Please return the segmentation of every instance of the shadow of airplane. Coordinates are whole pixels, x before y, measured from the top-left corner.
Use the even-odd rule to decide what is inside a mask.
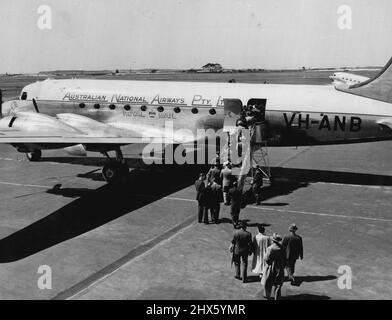
[[[129,181],[123,185],[106,185],[96,190],[81,188],[67,188],[63,189],[59,186],[47,191],[50,193],[78,199],[38,221],[0,240],[0,263],[6,263],[19,260],[50,247],[94,229],[122,216],[193,184],[197,177],[199,172],[206,172],[209,168],[205,166],[186,166],[166,165],[164,166],[152,166],[151,170],[134,169],[129,175]],[[272,186],[263,187],[263,201],[282,195],[289,194],[300,188],[306,187],[312,182],[328,182],[349,184],[392,186],[392,176],[317,170],[298,169],[274,167],[271,172],[275,178],[283,177],[287,180],[276,180]],[[78,176],[80,177],[101,180],[101,174],[93,171]],[[63,161],[69,163],[70,158],[46,158],[45,161]],[[104,163],[105,159],[98,157],[93,165]],[[285,203],[268,204],[282,207]]]
[[[81,197],[43,218],[20,230],[0,240],[0,263],[7,263],[19,260],[92,230],[155,201],[193,184],[201,168],[196,167],[180,168],[169,168],[164,172],[153,172],[138,170],[130,172],[129,180],[126,184],[118,185],[106,185],[96,190],[66,188],[62,190],[60,185],[48,191],[52,193],[70,197]]]
[[[304,182],[308,183],[315,182],[335,183],[344,184],[366,185],[385,186],[392,186],[392,176],[373,174],[357,173],[353,172],[335,171],[321,170],[303,169],[272,167],[271,172],[272,176],[276,179],[282,178],[289,181]]]
[[[369,185],[392,186],[392,176],[372,174],[349,172],[324,170],[302,169],[278,167],[271,167],[271,175],[276,179],[283,179],[292,183],[301,183],[321,182],[346,184]],[[41,162],[50,162],[76,164],[90,166],[95,166],[102,167],[108,161],[103,157],[70,157],[50,157],[42,158]],[[127,158],[127,162],[131,168],[151,168],[151,166],[145,164],[141,158]],[[279,186],[282,187],[283,183]],[[161,165],[157,165],[158,168]]]

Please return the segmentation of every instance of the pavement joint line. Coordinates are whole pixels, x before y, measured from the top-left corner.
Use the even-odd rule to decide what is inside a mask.
[[[195,217],[192,215],[180,223],[156,237],[150,240],[145,241],[122,257],[100,270],[94,273],[85,279],[59,293],[50,300],[68,300],[80,295],[87,290],[106,279],[130,262],[152,250],[158,246],[165,243],[195,223]]]
[[[51,189],[53,187],[41,185],[28,184],[14,183],[8,182],[4,182],[0,181],[0,184],[3,185],[20,186],[25,187],[29,187],[42,188],[49,189],[47,188]]]
[[[291,213],[307,215],[324,216],[328,217],[341,218],[355,219],[362,220],[367,220],[385,222],[392,222],[392,219],[373,218],[369,217],[357,216],[352,216],[340,215],[324,213],[308,212],[304,211],[288,210],[281,209],[267,208],[263,206],[259,207],[255,206],[246,206],[249,208],[260,210],[272,211],[284,213]],[[180,201],[197,202],[197,200],[193,200],[184,198],[166,197],[162,198],[168,200]]]
[[[248,206],[251,208],[259,210],[276,211],[274,212],[291,213],[307,215],[324,216],[328,217],[343,218],[351,219],[366,220],[384,222],[392,222],[392,219],[375,218],[359,216],[352,216],[340,215],[323,213],[309,212],[304,211],[288,210],[278,209],[268,208],[262,207],[262,208],[254,206]]]

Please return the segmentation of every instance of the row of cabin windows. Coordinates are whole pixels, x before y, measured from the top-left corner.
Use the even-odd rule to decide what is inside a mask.
[[[199,112],[198,108],[192,108],[191,111],[193,114],[197,114]],[[178,107],[176,107],[172,110],[176,113],[180,113],[181,111],[182,110]],[[212,108],[212,109],[208,110],[211,115],[215,115],[216,114],[216,110]],[[129,105],[125,105],[123,109],[127,111],[131,110],[131,106]],[[112,104],[110,104],[109,107],[109,109],[114,110],[116,109],[116,105]],[[143,105],[140,107],[141,111],[145,111],[147,110],[147,106]],[[164,107],[160,106],[157,109],[158,112],[162,112],[164,111]],[[80,103],[79,106],[82,109],[86,107],[86,104],[84,103]],[[94,104],[94,108],[96,109],[100,109],[101,105],[99,104]]]

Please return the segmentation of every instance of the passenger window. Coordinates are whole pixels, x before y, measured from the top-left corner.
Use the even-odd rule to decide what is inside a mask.
[[[198,113],[198,109],[196,108],[194,108],[190,111],[194,114],[197,114]]]
[[[129,111],[131,109],[130,105],[125,105],[124,108],[124,110]]]
[[[181,111],[182,110],[178,107],[175,107],[174,110],[175,113],[180,113]]]
[[[147,110],[147,106],[143,105],[142,104],[141,109],[142,111],[146,111]]]

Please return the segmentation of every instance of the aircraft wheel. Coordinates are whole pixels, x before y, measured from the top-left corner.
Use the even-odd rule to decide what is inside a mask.
[[[109,183],[112,183],[118,181],[123,178],[127,176],[129,169],[127,165],[117,162],[109,162],[103,167],[102,171],[102,175],[105,180]]]
[[[26,153],[27,159],[32,162],[37,162],[41,159],[42,155],[42,151],[37,149],[32,152]]]

